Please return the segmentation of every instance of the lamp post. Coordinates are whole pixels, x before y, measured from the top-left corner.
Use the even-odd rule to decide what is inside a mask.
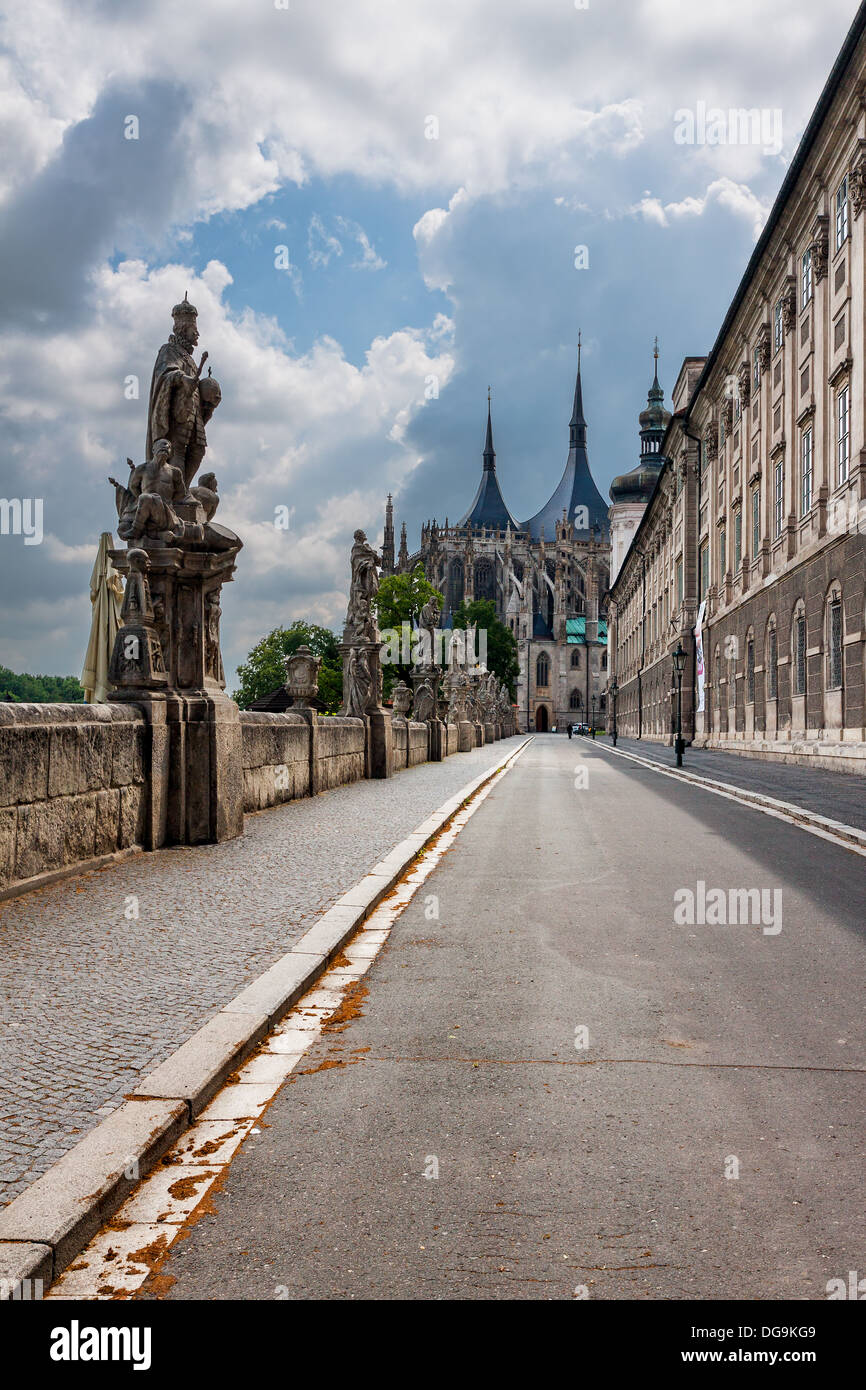
[[[675,674],[677,679],[677,721],[675,747],[676,753],[676,767],[682,767],[684,742],[682,736],[682,679],[686,661],[686,654],[680,639],[673,656]]]
[[[609,688],[609,693],[612,704],[612,746],[617,747],[617,707],[616,703],[618,691],[618,682],[614,679]]]
[[[596,696],[594,693],[591,700],[591,734],[593,741],[595,738],[595,718]]]

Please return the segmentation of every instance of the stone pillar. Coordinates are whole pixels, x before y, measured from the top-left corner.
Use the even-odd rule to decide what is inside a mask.
[[[242,738],[237,704],[226,695],[219,640],[220,594],[222,584],[232,578],[241,542],[230,532],[216,525],[193,529],[175,546],[150,537],[131,549],[111,551],[112,562],[127,581],[122,618],[111,661],[112,700],[137,702],[144,710],[150,727],[152,784],[146,832],[151,849],[161,844],[215,843],[243,833]]]

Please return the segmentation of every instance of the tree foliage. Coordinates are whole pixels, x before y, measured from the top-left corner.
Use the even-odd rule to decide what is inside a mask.
[[[248,709],[252,703],[285,684],[284,658],[294,653],[304,643],[318,656],[322,658],[318,681],[319,696],[326,712],[333,713],[339,708],[342,698],[342,665],[337,638],[332,630],[297,619],[288,627],[277,627],[259,641],[252,649],[246,662],[238,666],[239,686],[233,696],[241,708]]]
[[[416,624],[422,608],[431,597],[436,597],[441,606],[444,596],[427,580],[423,564],[418,563],[412,572],[386,576],[380,579],[376,602],[378,625],[383,634],[391,630],[400,631],[403,623],[408,623],[411,628]],[[411,663],[390,663],[382,661],[384,697],[389,699],[394,684],[401,679],[408,680],[412,668]]]
[[[84,691],[76,677],[70,676],[65,677],[42,675],[18,674],[0,665],[0,701],[10,699],[15,702],[48,703],[84,702]]]
[[[487,632],[487,668],[506,684],[511,700],[515,699],[515,683],[520,671],[517,642],[511,630],[497,618],[493,601],[478,599],[467,604],[462,600],[453,617],[453,627],[463,629],[470,625]]]

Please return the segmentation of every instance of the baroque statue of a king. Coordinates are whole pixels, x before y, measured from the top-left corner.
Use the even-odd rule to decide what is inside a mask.
[[[220,387],[215,378],[200,376],[208,355],[204,352],[197,366],[193,357],[193,351],[198,342],[197,311],[186,296],[172,311],[174,330],[157,355],[150,389],[145,458],[151,459],[155,440],[165,439],[171,443],[171,463],[180,469],[188,491],[204,456],[207,445],[205,427],[221,399]]]

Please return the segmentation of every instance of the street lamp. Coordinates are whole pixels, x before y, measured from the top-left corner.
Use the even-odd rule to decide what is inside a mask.
[[[591,731],[592,739],[595,740],[595,718],[596,696],[594,693],[591,699]]]
[[[609,693],[612,703],[612,746],[617,747],[617,708],[616,703],[618,692],[618,684],[615,678],[609,687]]]
[[[677,723],[675,747],[676,753],[676,767],[682,767],[684,743],[682,736],[682,679],[686,661],[686,653],[680,640],[673,655],[674,667],[677,680]]]

